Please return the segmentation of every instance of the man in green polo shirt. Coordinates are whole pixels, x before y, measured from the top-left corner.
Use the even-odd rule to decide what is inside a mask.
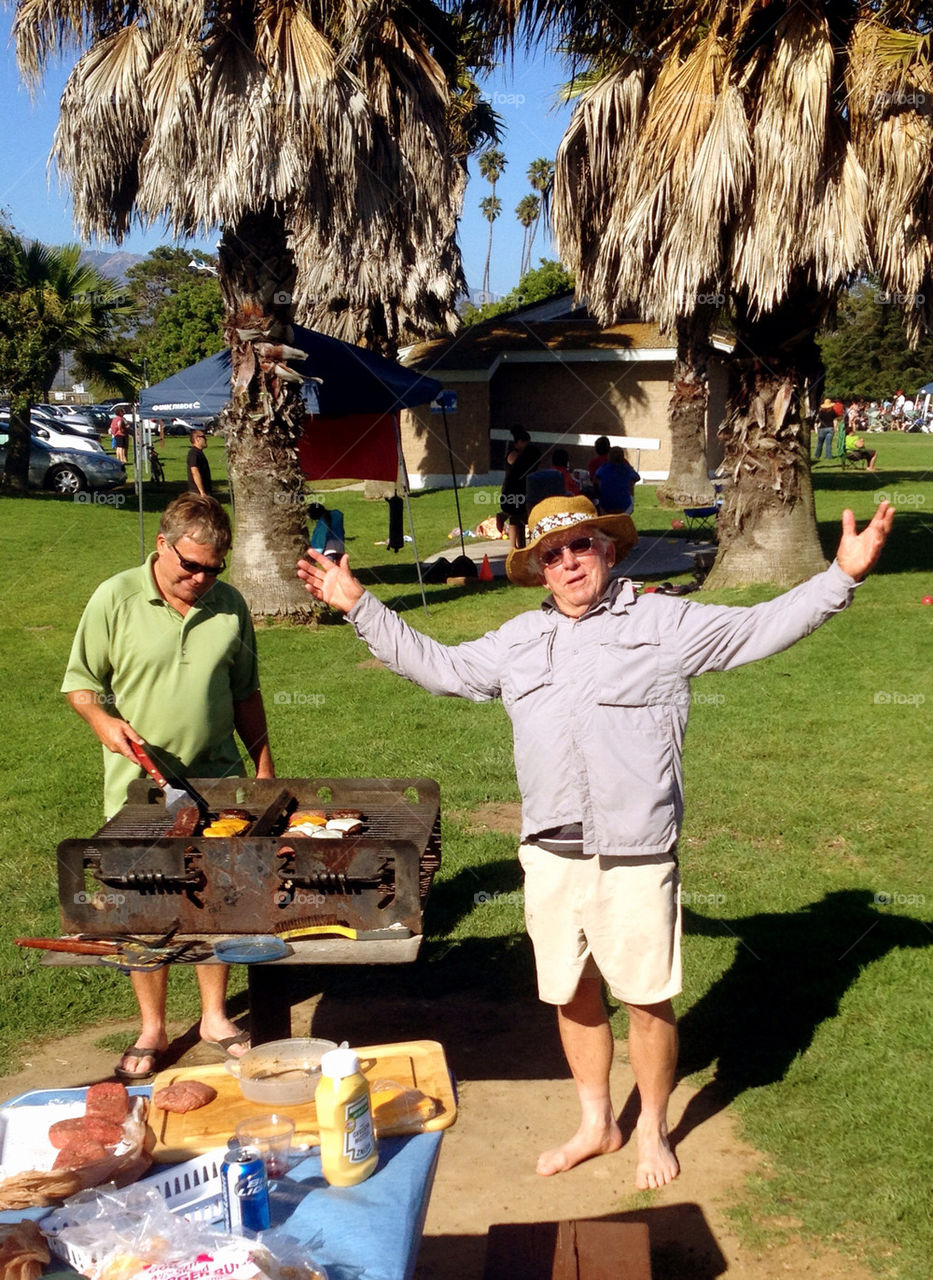
[[[124,805],[129,782],[144,775],[133,755],[130,741],[153,743],[177,772],[201,778],[240,775],[245,771],[233,736],[236,731],[254,763],[257,777],[274,777],[259,679],[254,633],[246,603],[235,588],[217,580],[232,538],[228,517],[219,503],[209,496],[187,493],[174,500],[162,515],[155,551],[143,566],[122,572],[104,582],[91,597],[77,630],[62,688],[71,706],[87,721],[103,745],[105,811],[108,819]],[[165,1023],[168,968],[151,972],[133,972],[132,979],[142,1018],[141,1033],[120,1060],[116,1073],[128,1081],[151,1077],[168,1045]],[[202,1008],[200,1037],[232,1056],[241,1056],[249,1041],[227,1017],[225,1000],[228,970],[224,965],[197,966]]]

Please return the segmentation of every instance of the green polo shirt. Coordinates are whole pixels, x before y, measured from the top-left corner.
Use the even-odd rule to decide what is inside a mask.
[[[207,594],[183,617],[159,594],[152,572],[154,553],[144,565],[121,573],[102,583],[90,598],[75,636],[62,688],[64,694],[87,688],[104,698],[113,714],[127,722],[179,773],[196,778],[242,775],[245,769],[234,739],[234,704],[251,696],[259,687],[257,659],[253,627],[245,601],[236,589],[218,579]],[[104,748],[104,809],[109,818],[125,804],[128,782],[146,774],[133,762]]]

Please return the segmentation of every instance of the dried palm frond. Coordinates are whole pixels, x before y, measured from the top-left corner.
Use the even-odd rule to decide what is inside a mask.
[[[586,278],[590,303],[599,315],[609,292],[616,302],[614,283],[619,267],[618,243],[610,221],[626,179],[637,136],[637,126],[644,106],[645,70],[631,60],[583,95],[573,114],[556,156],[551,216],[559,255],[579,279]]]
[[[99,41],[79,61],[67,83],[62,96],[53,150],[63,174],[79,174],[81,179],[73,188],[76,221],[91,235],[120,236],[127,230],[138,189],[138,158],[146,135],[146,117],[143,87],[154,57],[146,31],[134,24]]]
[[[916,340],[933,318],[931,288],[933,253],[933,76],[927,39],[915,33],[891,31],[873,20],[858,24],[852,38],[847,78],[848,99],[853,141],[867,176],[869,213],[867,218],[870,249],[884,297],[903,308],[909,336]]]
[[[864,198],[859,167],[847,154],[844,135],[832,126],[831,90],[834,55],[825,19],[799,6],[791,10],[777,26],[772,48],[762,48],[756,57],[760,70],[752,135],[754,158],[754,186],[736,230],[731,266],[733,287],[747,296],[752,313],[768,312],[788,292],[792,279],[802,271],[820,288],[832,288],[865,259],[865,240],[860,231],[857,206]],[[845,230],[847,239],[831,247],[826,244],[827,231]]]
[[[715,298],[724,297],[726,229],[732,225],[746,198],[751,176],[752,149],[742,96],[733,85],[725,85],[718,95],[710,124],[699,147],[679,207],[675,205],[653,265],[643,300],[646,317],[657,320],[663,328],[672,328],[678,316],[689,315]]]

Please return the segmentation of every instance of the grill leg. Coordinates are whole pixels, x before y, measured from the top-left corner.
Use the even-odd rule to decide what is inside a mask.
[[[283,991],[285,985],[282,974],[274,963],[248,965],[249,1024],[251,1044],[256,1045],[279,1039],[288,1039],[291,1035],[291,1006]]]

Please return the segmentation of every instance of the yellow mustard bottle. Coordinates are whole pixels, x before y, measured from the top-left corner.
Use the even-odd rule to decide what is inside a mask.
[[[325,1053],[321,1060],[322,1075],[317,1087],[315,1098],[321,1145],[322,1172],[327,1182],[335,1186],[350,1186],[362,1182],[374,1172],[378,1163],[378,1153],[373,1124],[369,1085],[361,1071],[358,1056],[349,1048],[338,1048]]]

